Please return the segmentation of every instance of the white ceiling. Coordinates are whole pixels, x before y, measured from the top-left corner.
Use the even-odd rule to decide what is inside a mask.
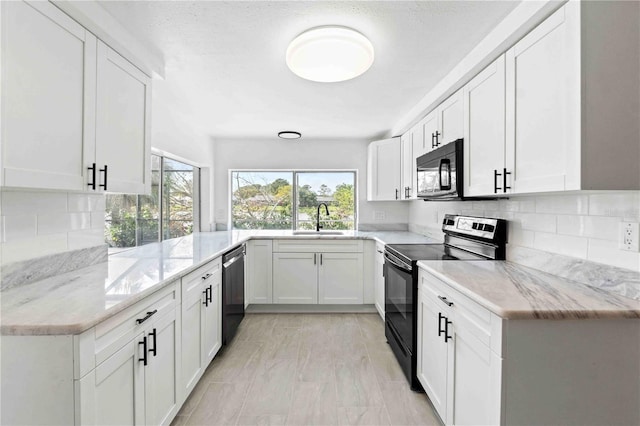
[[[295,130],[312,139],[339,138],[373,139],[386,133],[499,22],[517,5],[518,1],[339,1],[207,1],[193,2],[171,1],[100,1],[101,5],[141,42],[163,53],[165,60],[165,80],[157,85],[170,96],[173,106],[194,119],[198,126],[215,138],[273,138],[280,130]],[[374,46],[376,59],[369,71],[354,80],[338,83],[319,83],[303,80],[288,70],[285,61],[287,44],[304,30],[321,25],[341,25],[353,28],[367,36]]]

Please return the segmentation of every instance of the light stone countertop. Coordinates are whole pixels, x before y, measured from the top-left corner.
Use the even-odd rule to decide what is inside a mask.
[[[387,244],[430,243],[438,242],[415,233],[396,231],[372,232],[349,231],[341,235],[293,235],[292,231],[270,230],[254,231],[233,231],[200,233],[126,250],[109,256],[108,262],[95,265],[27,284],[14,287],[1,292],[0,331],[2,335],[54,335],[79,334],[159,290],[202,265],[250,239],[292,238],[299,239],[373,239]]]
[[[640,301],[628,298],[594,287],[573,281],[514,263],[505,261],[419,261],[418,266],[499,316],[508,319],[581,319],[604,318],[640,318]]]

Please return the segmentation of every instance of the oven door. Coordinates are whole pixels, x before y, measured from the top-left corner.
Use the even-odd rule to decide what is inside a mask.
[[[413,274],[410,266],[389,252],[385,252],[385,318],[395,338],[402,347],[402,351],[408,351],[409,357],[413,352],[414,303],[414,291]]]

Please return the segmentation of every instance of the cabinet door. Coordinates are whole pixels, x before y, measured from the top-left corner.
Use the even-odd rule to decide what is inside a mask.
[[[413,135],[410,130],[401,137],[401,168],[402,172],[401,189],[401,199],[409,199],[416,198],[416,187],[415,189],[417,179],[416,174],[416,164],[415,157],[413,154]]]
[[[268,304],[273,303],[272,286],[272,254],[273,242],[270,240],[252,240],[247,243],[247,290],[249,303]]]
[[[439,105],[438,108],[439,133],[437,138],[436,147],[441,146],[461,138],[463,138],[464,132],[463,92],[461,89]]]
[[[440,327],[444,328],[444,319],[440,319],[439,313],[442,313],[432,295],[426,294],[421,285],[418,295],[418,316],[417,323],[418,327],[417,370],[417,376],[434,407],[444,422],[448,425],[447,416],[448,375],[449,361],[449,348],[451,340],[447,344],[444,340],[444,335],[439,335]]]
[[[400,159],[401,151],[401,144],[397,137],[396,138],[373,142],[369,145],[368,156],[368,201],[374,201],[395,200],[400,199],[401,193],[400,189],[401,169],[401,163]]]
[[[0,180],[4,186],[59,189],[64,190],[82,190],[86,188],[87,171],[85,161],[85,149],[95,142],[95,110],[96,38],[49,2],[38,2],[28,3],[19,2],[2,2],[2,73],[2,171]]]
[[[206,367],[203,357],[203,342],[205,319],[205,287],[204,282],[201,277],[197,276],[190,280],[183,279],[182,284],[182,302],[181,306],[182,324],[181,342],[182,354],[182,361],[181,384],[183,395],[189,395],[197,383]]]
[[[98,366],[95,370],[83,379],[81,384],[82,392],[89,399],[82,402],[81,415],[82,423],[101,425],[145,425],[145,367],[140,359],[144,356],[144,347],[139,343],[143,341],[144,335],[140,335]]]
[[[496,194],[503,185],[502,175],[505,161],[505,60],[503,54],[467,84],[463,89],[464,97],[464,176],[465,182],[464,193],[471,196]]]
[[[99,41],[97,55],[97,87],[96,162],[102,170],[106,164],[108,168],[107,172],[100,172],[98,178],[101,184],[105,183],[105,174],[107,179],[107,192],[148,193],[150,189],[150,122],[151,94],[150,79],[138,69],[106,45]]]
[[[450,328],[454,336],[453,367],[449,373],[449,378],[453,392],[453,402],[449,407],[452,417],[450,423],[458,425],[500,424],[500,384],[501,358],[475,336],[467,319],[458,310],[454,323]]]
[[[155,322],[147,333],[148,345],[147,354],[148,362],[145,373],[146,424],[153,425],[168,425],[178,411],[178,388],[179,362],[178,357],[180,353],[179,334],[179,323],[176,311],[172,310]]]
[[[320,257],[315,253],[273,253],[273,302],[285,304],[316,304],[318,300],[317,269],[317,263]]]
[[[377,310],[384,321],[385,317],[385,301],[384,266],[384,245],[380,244],[376,244],[375,263],[375,300],[375,305]]]
[[[415,145],[414,148],[414,155],[418,157],[427,153],[435,149],[436,135],[437,131],[439,134],[438,111],[434,110],[420,121],[421,130],[422,136],[422,142],[421,147],[418,152],[415,152]]]
[[[566,4],[527,35],[506,53],[506,67],[507,167],[511,174],[512,181],[510,185],[513,192],[536,192],[580,189],[566,185],[566,181],[579,182],[580,160],[580,49],[579,12],[575,4]]]
[[[319,259],[320,263],[318,271],[318,282],[319,304],[363,304],[363,253],[319,253]]]
[[[204,353],[203,357],[205,361],[204,369],[216,355],[222,345],[222,308],[221,291],[222,287],[221,282],[221,273],[212,285],[211,292],[211,300],[204,310],[204,322],[203,333]]]

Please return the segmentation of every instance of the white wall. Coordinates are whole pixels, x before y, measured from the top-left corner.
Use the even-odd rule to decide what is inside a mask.
[[[619,250],[618,243],[620,238],[619,223],[623,221],[640,222],[640,191],[601,191],[554,195],[514,196],[507,200],[451,202],[434,202],[412,201],[409,214],[410,230],[442,239],[441,225],[444,214],[451,213],[503,218],[509,220],[509,246],[517,246],[536,249],[634,270],[640,272],[640,253]]]
[[[187,112],[177,110],[173,105],[179,104],[172,101],[172,95],[166,91],[164,81],[160,80],[153,82],[152,113],[152,127],[151,144],[154,151],[197,166],[201,167],[201,231],[210,231],[213,221],[213,199],[212,195],[213,181],[213,144],[212,139],[191,120]]]
[[[406,224],[408,220],[408,202],[366,202],[367,145],[370,141],[356,140],[328,140],[320,141],[303,139],[290,141],[278,139],[274,140],[229,140],[218,140],[214,143],[215,195],[215,220],[218,225],[226,225],[228,220],[229,200],[229,169],[349,169],[358,171],[358,219],[360,224],[373,224],[383,226],[391,226],[395,224]],[[376,220],[376,212],[383,213],[384,220]]]

